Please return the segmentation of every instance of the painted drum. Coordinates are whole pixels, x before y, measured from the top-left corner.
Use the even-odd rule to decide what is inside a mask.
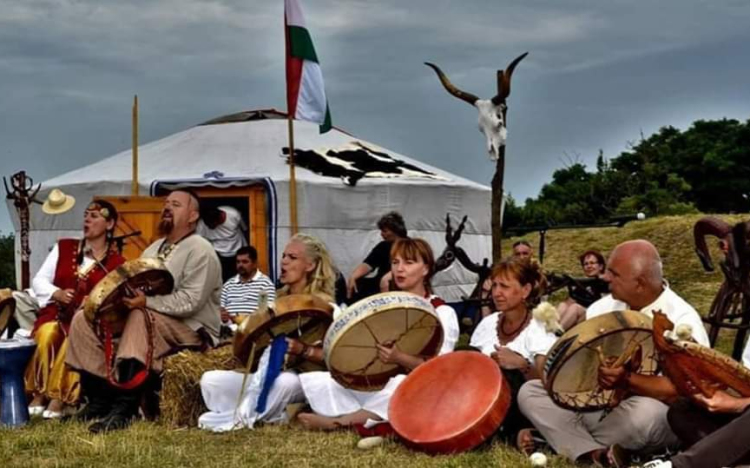
[[[396,390],[390,402],[388,414],[392,427],[408,446],[432,454],[456,453],[474,448],[486,440],[500,427],[510,406],[512,397],[509,386],[496,362],[481,353],[472,351],[458,351],[437,357],[419,366],[409,374]]]
[[[406,372],[398,364],[384,363],[378,357],[378,344],[392,345],[403,352],[428,358],[436,356],[442,345],[444,333],[438,316],[433,306],[428,300],[413,294],[404,292],[390,292],[378,294],[361,300],[346,309],[338,319],[334,321],[326,334],[324,342],[325,361],[332,377],[344,387],[356,390],[373,391],[382,389],[392,377]]]

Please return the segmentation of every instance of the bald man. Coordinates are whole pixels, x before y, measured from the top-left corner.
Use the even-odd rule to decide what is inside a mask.
[[[556,406],[539,380],[527,382],[521,389],[518,397],[521,410],[557,452],[575,461],[594,463],[604,466],[626,466],[621,451],[611,449],[618,446],[628,452],[647,453],[658,452],[678,444],[678,440],[670,428],[667,419],[668,404],[678,396],[675,388],[666,377],[631,374],[622,367],[608,368],[601,366],[599,370],[599,383],[604,388],[624,388],[629,396],[608,414],[602,411],[579,413]],[[654,311],[662,311],[675,324],[687,324],[692,328],[694,337],[698,343],[708,346],[709,341],[699,314],[665,284],[662,274],[662,262],[657,250],[649,241],[635,240],[619,244],[610,255],[604,278],[609,283],[611,293],[591,305],[587,310],[586,319],[614,311],[631,309],[652,317]],[[530,434],[524,432],[518,436],[521,447],[527,446]]]
[[[199,200],[191,191],[175,190],[166,197],[158,229],[164,237],[154,242],[142,253],[141,258],[159,258],[175,280],[172,293],[147,297],[139,291],[132,297],[123,298],[123,304],[131,310],[115,351],[106,352],[98,334],[80,311],[75,316],[71,325],[66,363],[81,373],[82,390],[88,401],[87,407],[77,415],[77,419],[95,421],[88,429],[95,434],[127,427],[136,416],[144,389],[144,380],[150,375],[157,375],[162,371],[164,357],[185,348],[197,349],[218,344],[220,322],[221,267],[217,255],[209,242],[195,233],[199,212]]]

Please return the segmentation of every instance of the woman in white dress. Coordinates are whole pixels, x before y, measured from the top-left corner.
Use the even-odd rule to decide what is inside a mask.
[[[204,401],[209,411],[200,416],[198,423],[200,428],[218,432],[251,427],[258,421],[274,423],[287,422],[286,405],[305,401],[297,373],[291,371],[281,372],[272,384],[267,398],[266,409],[260,413],[256,411],[258,399],[265,379],[265,372],[261,370],[247,377],[245,388],[242,389],[244,374],[237,371],[208,371],[202,376],[200,384]],[[282,255],[280,280],[284,285],[277,293],[277,297],[293,294],[314,294],[330,302],[333,300],[335,273],[327,250],[322,242],[316,238],[305,234],[297,234],[291,238]],[[322,348],[309,347],[297,340],[287,338],[287,353],[302,356],[306,361],[323,362]],[[259,369],[266,369],[270,351],[269,346],[260,360]]]
[[[382,390],[373,392],[356,391],[345,388],[336,382],[328,372],[312,372],[299,375],[304,393],[313,411],[298,414],[298,419],[304,427],[314,430],[334,430],[354,425],[387,421],[388,404],[392,395],[405,376],[399,375],[391,379]],[[399,290],[409,292],[429,299],[436,311],[444,331],[444,340],[439,355],[453,351],[459,335],[459,328],[455,311],[438,297],[432,294],[430,281],[434,271],[434,255],[428,243],[421,239],[396,239],[391,249],[391,273]],[[422,357],[406,354],[395,347],[379,345],[379,359],[387,363],[398,363],[406,374],[426,360]]]
[[[504,260],[494,267],[491,274],[492,288],[491,293],[496,312],[485,317],[479,324],[472,335],[470,345],[495,360],[501,369],[504,377],[510,386],[512,395],[511,406],[502,425],[499,435],[507,440],[516,440],[520,430],[533,427],[520,412],[516,400],[519,388],[527,381],[540,378],[547,352],[556,341],[557,336],[548,330],[544,324],[533,317],[532,309],[538,305],[547,281],[536,262],[523,259],[510,258]],[[523,437],[529,438],[533,435],[523,431]]]

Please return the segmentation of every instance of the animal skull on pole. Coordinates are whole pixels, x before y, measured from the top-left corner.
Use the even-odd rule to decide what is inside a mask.
[[[510,93],[510,84],[513,71],[520,61],[528,55],[527,52],[514,59],[506,69],[497,71],[497,93],[492,99],[481,99],[477,96],[463,91],[454,86],[437,65],[430,63],[424,63],[435,71],[446,90],[451,94],[477,108],[479,115],[478,119],[479,129],[486,137],[487,150],[490,160],[496,162],[496,170],[492,182],[492,208],[491,219],[493,246],[493,262],[497,262],[501,257],[502,220],[501,213],[504,193],[503,189],[505,157],[505,145],[507,134],[507,105],[506,100]]]

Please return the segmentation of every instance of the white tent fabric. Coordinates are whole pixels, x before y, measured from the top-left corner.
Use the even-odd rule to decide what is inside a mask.
[[[356,138],[338,129],[320,135],[316,124],[295,121],[295,148],[313,150],[347,146],[356,141],[438,175],[440,180],[425,178],[363,178],[354,187],[346,185],[339,179],[321,176],[302,168],[297,168],[299,230],[319,237],[326,243],[339,269],[347,276],[381,238],[375,222],[385,212],[397,210],[405,217],[410,236],[426,238],[438,257],[445,246],[445,214],[450,213],[455,226],[465,214],[469,218],[459,244],[476,263],[491,257],[490,188]],[[157,187],[178,184],[205,185],[243,185],[263,181],[277,196],[271,248],[272,260],[278,265],[280,252],[290,236],[288,198],[289,170],[281,151],[287,145],[287,121],[274,111],[266,111],[272,118],[200,125],[139,147],[139,181],[142,194],[154,193]],[[40,200],[55,186],[77,198],[75,209],[63,215],[47,216],[37,206],[32,207],[30,243],[32,251],[30,272],[36,272],[55,241],[62,236],[79,236],[84,207],[93,196],[129,195],[131,187],[131,150],[126,151],[43,182]],[[470,292],[477,277],[456,263],[433,280],[437,293],[449,301],[456,301]],[[18,250],[18,220],[11,202],[7,206],[14,220]],[[488,164],[477,157],[476,164]]]

